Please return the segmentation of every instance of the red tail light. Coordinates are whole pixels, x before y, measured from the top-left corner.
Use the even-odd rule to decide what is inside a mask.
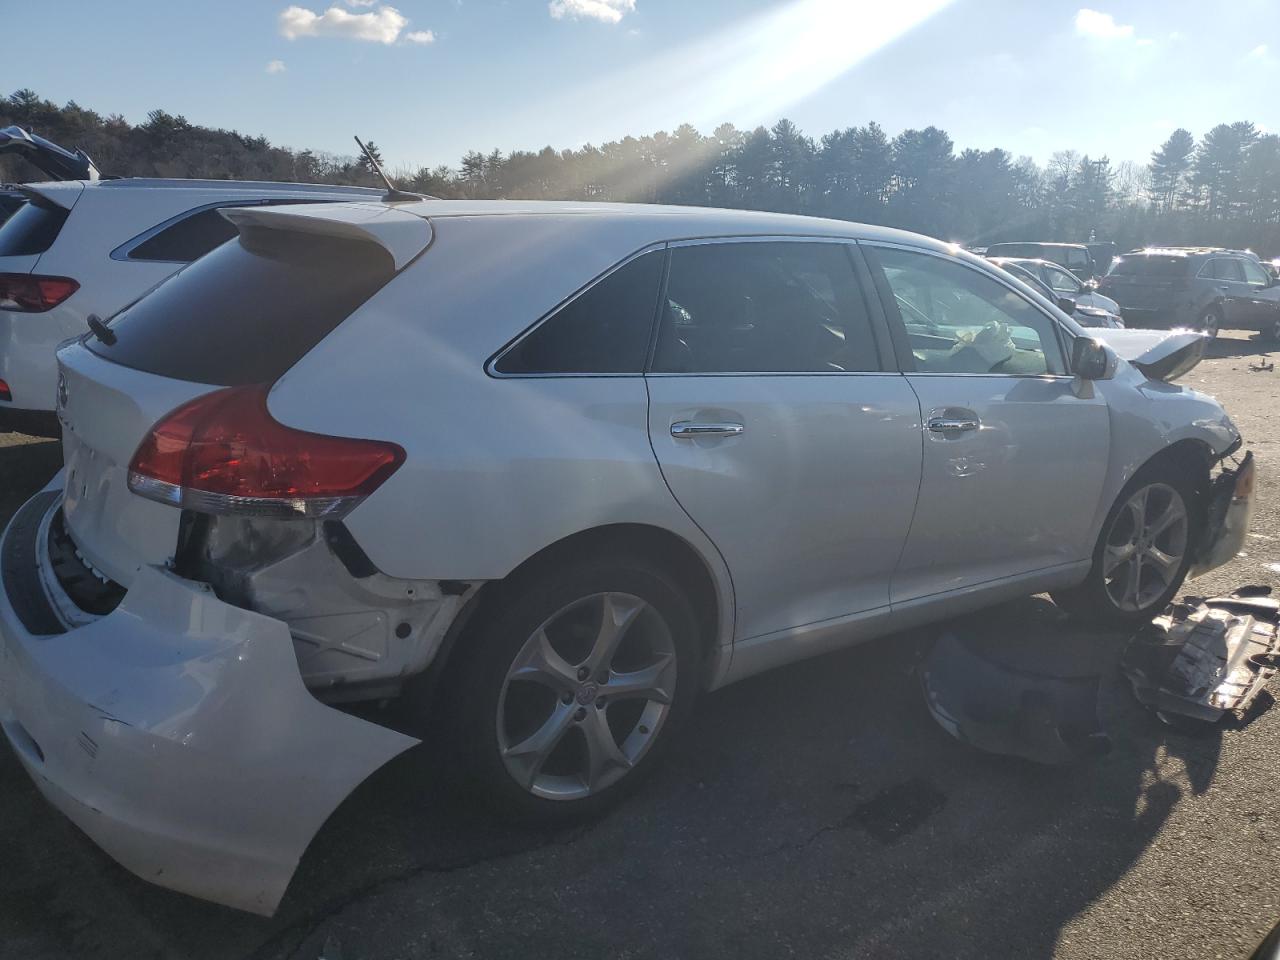
[[[41,276],[28,274],[0,273],[0,309],[18,312],[45,312],[61,304],[79,289],[79,282],[65,277]]]
[[[12,401],[12,395],[9,386],[5,380],[0,379],[0,400],[7,401]]]
[[[250,515],[281,518],[342,516],[378,487],[404,462],[404,450],[394,443],[313,434],[284,426],[271,417],[265,404],[269,387],[255,385],[222,389],[185,403],[161,419],[141,442],[129,465],[128,484],[133,492],[153,500],[206,513]]]

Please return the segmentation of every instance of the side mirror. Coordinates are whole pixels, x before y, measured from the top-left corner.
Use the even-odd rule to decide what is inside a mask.
[[[1072,351],[1072,372],[1081,379],[1087,381],[1105,379],[1109,365],[1109,357],[1107,349],[1100,341],[1082,337],[1074,341]]]
[[[1062,311],[1070,316],[1074,313],[1077,305],[1076,301],[1072,298],[1064,296],[1058,296],[1056,299],[1056,304]]]

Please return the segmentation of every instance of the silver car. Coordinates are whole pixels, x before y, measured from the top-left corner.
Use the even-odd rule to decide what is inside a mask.
[[[479,795],[511,816],[542,818],[589,814],[616,800],[652,769],[702,693],[805,657],[1042,590],[1081,617],[1132,625],[1161,610],[1187,576],[1223,563],[1239,549],[1248,520],[1253,467],[1221,467],[1242,440],[1215,400],[1169,382],[1197,359],[1201,334],[1112,330],[1108,346],[1002,270],[946,244],[890,229],[761,213],[552,203],[427,201],[235,208],[223,212],[240,234],[59,352],[58,405],[67,467],[9,525],[0,554],[0,725],[42,792],[122,864],[150,881],[243,909],[271,913],[313,834],[359,781],[431,730],[451,743]],[[399,701],[406,726],[340,705]]]

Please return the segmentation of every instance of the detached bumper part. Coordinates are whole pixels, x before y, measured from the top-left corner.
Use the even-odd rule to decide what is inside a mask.
[[[1226,564],[1236,556],[1244,546],[1251,520],[1256,476],[1256,467],[1252,451],[1248,451],[1236,469],[1225,469],[1212,481],[1204,540],[1188,573],[1189,578],[1198,577]]]
[[[1137,699],[1168,723],[1174,715],[1210,724],[1217,723],[1229,714],[1244,715],[1280,665],[1280,603],[1266,596],[1266,589],[1252,590],[1243,588],[1237,594],[1200,601],[1176,603],[1135,636],[1125,651],[1120,667],[1130,681]]]
[[[0,723],[23,764],[43,794],[118,862],[145,880],[215,902],[268,916],[275,910],[308,843],[332,811],[369,774],[418,741],[322,705],[308,693],[300,677],[289,631],[284,623],[219,601],[209,588],[155,568],[143,568],[117,610],[89,625],[54,636],[31,636],[6,604],[0,611]]]

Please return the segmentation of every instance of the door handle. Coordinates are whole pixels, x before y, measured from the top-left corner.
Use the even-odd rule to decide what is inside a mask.
[[[930,431],[947,434],[977,430],[981,424],[977,418],[961,418],[933,417],[928,422],[928,427]]]
[[[681,421],[673,423],[670,428],[670,433],[674,438],[681,439],[715,438],[730,437],[741,435],[744,431],[744,424],[732,422],[703,422]]]

